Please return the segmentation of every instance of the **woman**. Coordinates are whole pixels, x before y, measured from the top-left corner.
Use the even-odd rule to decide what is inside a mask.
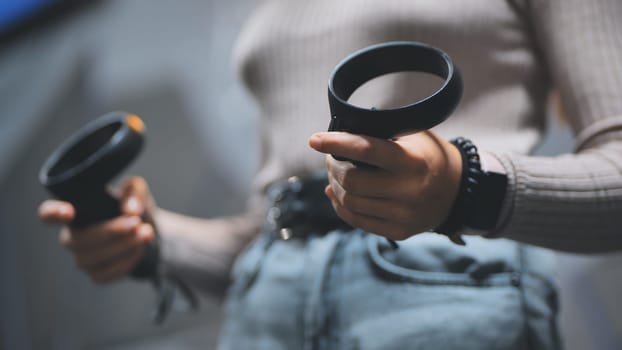
[[[234,262],[227,302],[227,317],[220,346],[227,349],[399,349],[403,348],[482,349],[547,349],[560,347],[555,328],[555,292],[549,280],[548,252],[516,242],[569,251],[598,252],[622,248],[618,231],[622,201],[622,71],[614,62],[622,62],[622,3],[616,0],[537,0],[412,2],[403,0],[319,2],[262,0],[242,32],[236,49],[236,62],[243,79],[262,111],[263,160],[247,216],[202,220],[165,211],[156,207],[143,180],[135,177],[125,184],[122,199],[124,216],[77,232],[64,228],[59,239],[73,252],[78,264],[98,283],[125,277],[140,258],[145,244],[160,235],[161,271],[202,291],[223,290]],[[335,64],[348,54],[368,45],[395,40],[421,41],[445,50],[461,69],[465,88],[464,98],[452,117],[433,131],[407,135],[388,141],[344,133],[316,133],[327,126],[326,80]],[[475,231],[465,222],[450,225],[464,175],[461,150],[446,140],[459,136],[467,137],[478,147],[483,169],[508,178],[491,228]],[[559,90],[576,138],[576,153],[553,158],[527,156],[542,134],[547,96],[552,87]],[[397,77],[360,93],[357,100],[369,106],[387,107],[413,100],[409,82]],[[42,204],[40,214],[45,221],[69,223],[74,210],[68,203],[49,201]],[[376,165],[376,169],[357,167],[320,153],[338,155]],[[463,247],[429,230],[445,233],[470,233]],[[395,249],[378,235],[404,241]],[[329,183],[313,175],[327,168]],[[327,197],[342,221],[323,209],[329,204]],[[237,254],[253,240],[242,256]]]

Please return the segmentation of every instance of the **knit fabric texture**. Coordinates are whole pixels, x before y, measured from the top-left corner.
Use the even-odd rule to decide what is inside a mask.
[[[492,235],[561,250],[586,252],[605,251],[622,248],[622,53],[622,0],[469,0],[420,1],[404,0],[346,0],[336,1],[266,0],[260,2],[241,33],[233,56],[240,76],[259,107],[262,118],[262,164],[254,185],[258,195],[273,181],[294,175],[303,176],[324,169],[324,156],[308,148],[308,138],[313,132],[326,130],[330,118],[327,96],[327,80],[334,66],[350,53],[369,45],[387,41],[410,40],[423,42],[440,48],[451,56],[463,74],[465,96],[451,118],[434,129],[448,139],[458,136],[468,137],[483,151],[489,152],[499,159],[508,173],[509,181],[502,217]],[[364,87],[353,96],[352,103],[367,107],[388,108],[411,102],[438,87],[438,80],[418,75],[392,74]],[[545,126],[547,100],[552,90],[559,91],[568,122],[577,138],[576,153],[555,157],[535,157],[528,154],[539,142]],[[203,256],[221,256],[223,252],[210,252],[210,241],[228,234],[205,232],[202,242],[193,244],[193,249],[205,250]],[[254,225],[226,225],[240,242],[247,242],[256,231],[235,229]],[[229,244],[229,254],[234,257],[244,244]]]

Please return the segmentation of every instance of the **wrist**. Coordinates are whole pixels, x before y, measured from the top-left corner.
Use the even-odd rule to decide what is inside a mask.
[[[449,188],[452,194],[451,199],[453,200],[449,203],[453,204],[459,195],[460,187],[462,181],[463,171],[463,160],[462,155],[459,149],[449,142],[445,142],[447,147],[446,154],[448,155],[449,163],[449,180],[450,186]]]
[[[480,155],[475,145],[469,140],[462,138],[458,138],[450,141],[460,153],[462,161],[462,172],[459,190],[450,213],[444,223],[439,226],[435,231],[455,238],[459,234],[469,232],[487,232],[493,230],[500,216],[501,208],[503,204],[507,185],[507,178],[505,170],[499,161],[492,155],[484,152]]]

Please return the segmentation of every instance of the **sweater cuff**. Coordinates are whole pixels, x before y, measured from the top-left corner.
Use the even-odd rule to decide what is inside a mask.
[[[503,167],[508,180],[507,182],[506,191],[497,223],[491,231],[487,232],[479,232],[479,234],[487,238],[496,238],[502,235],[502,231],[508,224],[514,205],[514,201],[516,194],[517,181],[516,180],[516,173],[513,165],[508,158],[488,151],[487,154],[495,158]]]
[[[504,200],[500,218],[494,230],[484,237],[491,238],[505,238],[514,239],[520,241],[525,241],[516,236],[516,230],[521,227],[526,220],[530,220],[531,215],[528,205],[520,198],[519,193],[523,193],[527,190],[525,175],[521,175],[521,172],[517,169],[518,165],[514,162],[515,158],[508,154],[493,154],[499,161],[505,169],[508,179],[506,191],[506,195]]]

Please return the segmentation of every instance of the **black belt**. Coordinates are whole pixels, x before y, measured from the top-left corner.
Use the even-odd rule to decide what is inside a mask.
[[[303,238],[312,235],[322,235],[330,231],[338,229],[348,229],[352,228],[337,216],[329,200],[323,192],[328,183],[326,172],[312,176],[303,178],[293,177],[271,185],[266,194],[269,207],[266,219],[267,229],[285,240],[292,238]]]
[[[388,139],[400,133],[421,131],[431,128],[445,120],[457,106],[462,94],[462,81],[459,72],[448,55],[439,49],[417,42],[389,42],[368,47],[354,53],[347,57],[336,66],[329,80],[328,94],[331,116],[329,131],[345,131]],[[371,79],[390,73],[416,71],[437,75],[444,79],[443,85],[435,92],[426,98],[404,106],[392,109],[369,109],[358,107],[347,102],[355,90]]]

